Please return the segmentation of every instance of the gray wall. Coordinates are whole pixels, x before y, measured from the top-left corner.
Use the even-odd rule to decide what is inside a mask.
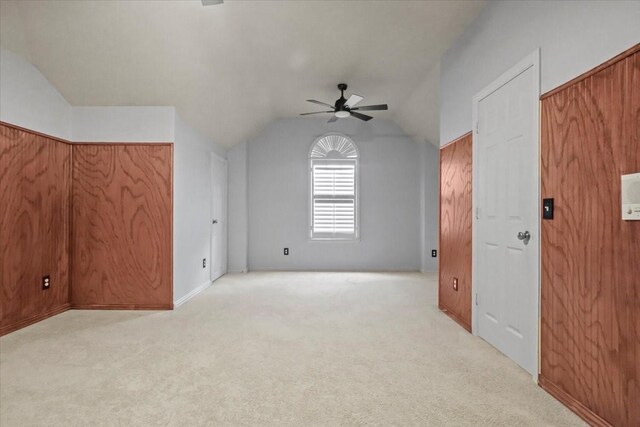
[[[472,97],[508,69],[537,48],[541,47],[541,81],[543,93],[552,89],[640,42],[640,1],[619,2],[615,1],[592,2],[576,1],[492,1],[444,56],[441,65],[440,106],[440,144],[443,145],[472,129]]]
[[[226,158],[226,151],[206,137],[189,127],[176,114],[175,119],[174,163],[174,230],[173,265],[174,285],[173,296],[175,302],[181,303],[183,299],[209,285],[210,281],[210,267],[212,263],[210,257],[211,235],[211,197],[212,193],[211,178],[211,152]],[[202,258],[207,258],[206,268],[202,267]]]
[[[72,140],[79,142],[138,142],[173,142],[176,130],[174,120],[176,112],[174,107],[162,106],[108,106],[104,107],[90,106],[74,106],[72,116]]]
[[[421,268],[419,147],[392,121],[379,119],[366,123],[353,119],[342,120],[328,126],[326,117],[284,119],[271,124],[255,139],[248,144],[248,178],[249,270],[404,270],[417,271]],[[308,155],[310,147],[316,138],[330,131],[340,132],[352,138],[359,149],[359,164],[360,240],[344,242],[310,241],[309,236],[309,180]],[[290,256],[283,256],[283,247],[290,247]]]
[[[420,161],[421,227],[422,246],[421,269],[422,272],[438,272],[438,259],[431,256],[432,249],[439,249],[439,236],[438,232],[439,218],[439,149],[429,143],[420,144]]]
[[[228,181],[228,272],[248,272],[248,240],[247,229],[248,225],[247,210],[247,143],[241,143],[229,150],[227,156],[229,169]]]
[[[71,131],[72,107],[66,100],[32,64],[11,52],[0,48],[0,120],[12,124],[53,136],[68,140],[72,139]]]

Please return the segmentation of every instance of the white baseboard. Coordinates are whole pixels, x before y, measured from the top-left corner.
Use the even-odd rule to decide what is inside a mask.
[[[174,309],[182,305],[192,298],[212,285],[212,281],[209,280],[204,283],[191,291],[187,294],[175,301],[174,302]]]

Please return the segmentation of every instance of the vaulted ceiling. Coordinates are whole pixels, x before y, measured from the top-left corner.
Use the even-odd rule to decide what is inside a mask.
[[[49,1],[3,1],[0,5],[0,45],[31,61],[72,105],[173,105],[186,122],[224,146],[231,146],[255,136],[263,126],[277,119],[322,109],[304,101],[311,98],[331,103],[340,96],[335,84],[343,82],[349,83],[349,90],[365,97],[363,104],[389,103],[389,112],[372,112],[372,116],[392,118],[414,139],[438,144],[438,94],[439,60],[448,47],[485,5],[483,1],[226,1],[221,5],[203,6],[201,1]]]

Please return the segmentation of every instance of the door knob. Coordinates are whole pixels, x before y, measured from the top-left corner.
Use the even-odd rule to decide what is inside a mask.
[[[529,231],[525,231],[523,232],[519,232],[517,236],[518,239],[523,241],[526,245],[530,239],[531,236]]]

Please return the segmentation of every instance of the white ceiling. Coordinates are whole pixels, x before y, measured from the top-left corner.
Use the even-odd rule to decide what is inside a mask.
[[[372,116],[392,118],[413,138],[438,144],[438,85],[440,56],[486,4],[482,1],[227,1],[221,5],[203,7],[200,0],[187,1],[2,1],[0,8],[0,45],[23,56],[35,65],[72,105],[173,105],[186,122],[228,148],[254,136],[267,124],[277,119],[322,109],[304,101],[311,98],[331,103],[338,98],[337,83],[347,82],[351,91],[366,97],[362,104],[389,103],[390,112],[372,112]]]

